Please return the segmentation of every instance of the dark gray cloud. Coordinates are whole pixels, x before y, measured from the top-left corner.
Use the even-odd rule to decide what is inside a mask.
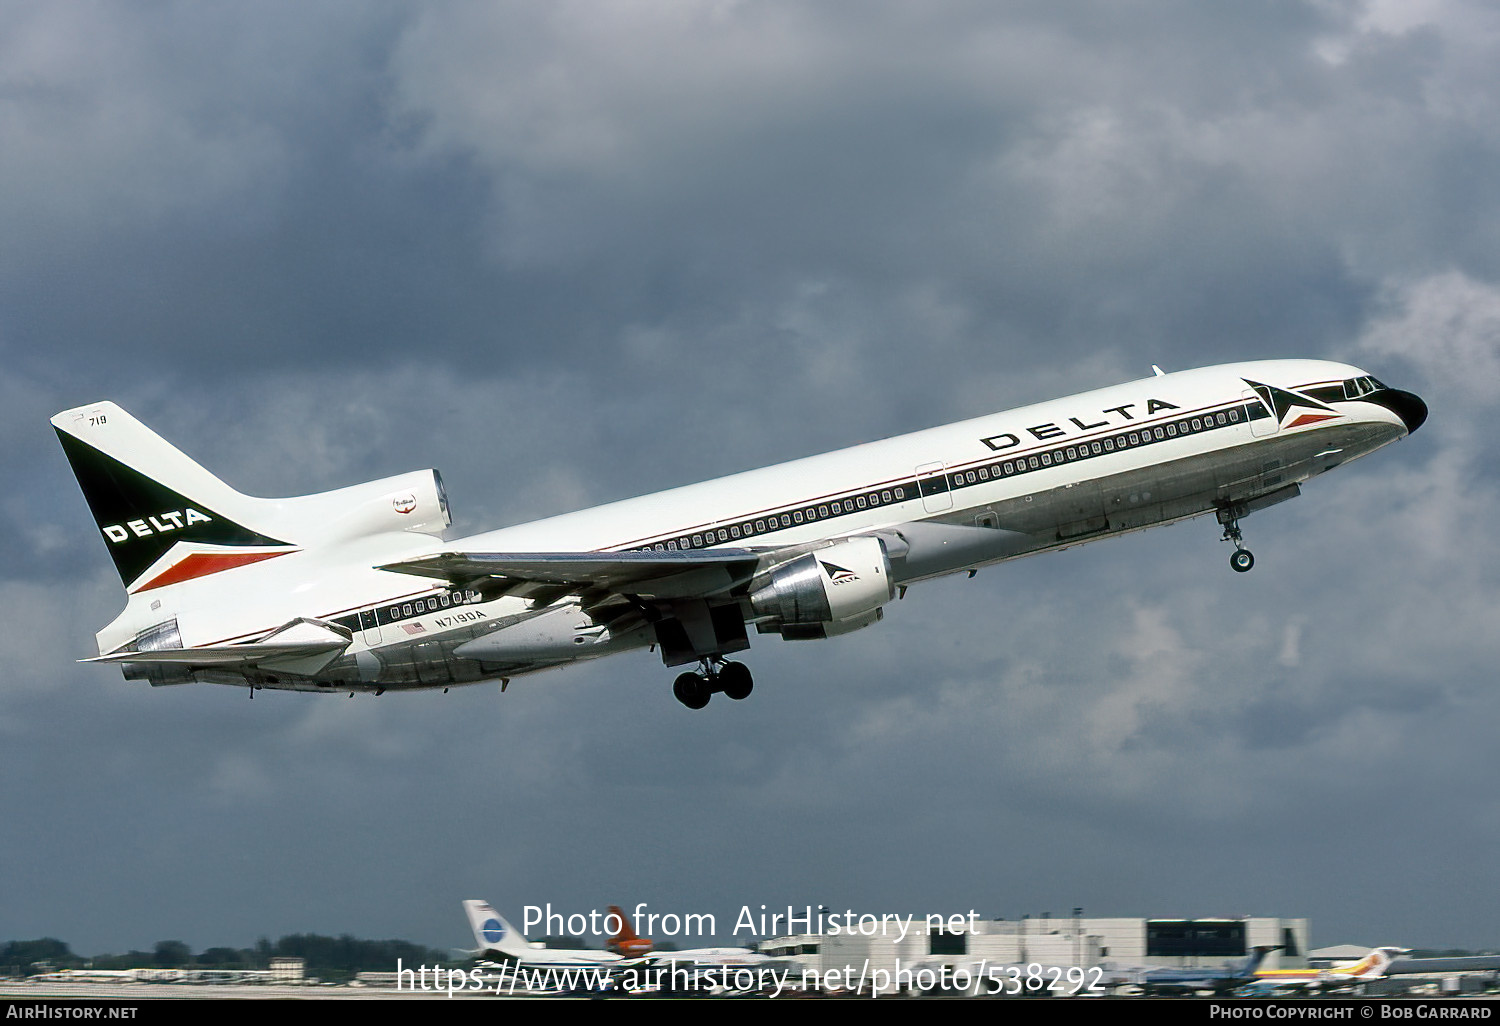
[[[0,399],[4,599],[0,877],[20,883],[0,914],[0,938],[58,934],[86,953],[180,938],[201,947],[307,930],[467,944],[459,899],[584,909],[631,901],[731,918],[740,905],[815,903],[891,910],[1311,916],[1315,943],[1495,944],[1493,925],[1465,886],[1486,879],[1500,824],[1492,789],[1497,605],[1492,385],[1500,368],[1497,17],[1483,4],[1427,4],[1285,3],[1230,10],[1169,2],[1078,8],[991,4],[367,5],[345,8],[49,5],[0,9]],[[754,700],[693,715],[676,705],[652,656],[436,696],[334,699],[199,687],[150,691],[73,662],[119,606],[119,591],[45,419],[57,410],[110,396],[246,492],[299,494],[431,465],[442,468],[463,530],[486,529],[1072,392],[1167,368],[1291,354],[1349,359],[1428,398],[1434,417],[1422,432],[1246,522],[1261,567],[1237,580],[1210,523],[1195,522],[916,588],[878,627],[825,644],[756,642]]]

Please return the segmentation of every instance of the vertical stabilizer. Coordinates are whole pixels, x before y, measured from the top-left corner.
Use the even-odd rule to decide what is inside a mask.
[[[136,593],[285,554],[295,549],[290,544],[256,529],[270,503],[235,491],[112,402],[103,402],[59,413],[51,421],[126,589]]]
[[[620,924],[619,930],[608,939],[605,946],[607,950],[625,957],[638,957],[651,953],[654,949],[653,940],[639,937],[632,926],[629,918],[619,906],[611,905],[607,911],[609,915],[615,916]]]
[[[516,930],[486,902],[471,899],[463,901],[463,905],[480,952],[496,953],[523,960],[531,954],[531,947],[524,937]]]
[[[1269,952],[1282,949],[1282,945],[1261,945],[1255,947],[1245,959],[1238,971],[1239,975],[1247,977],[1253,977]]]
[[[1350,970],[1357,979],[1378,979],[1384,977],[1395,958],[1405,954],[1405,949],[1393,947],[1380,947],[1375,949],[1363,960]]]

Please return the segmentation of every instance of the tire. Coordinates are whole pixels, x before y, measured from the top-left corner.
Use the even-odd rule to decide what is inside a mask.
[[[1241,573],[1248,572],[1254,565],[1254,559],[1253,555],[1250,551],[1242,549],[1238,549],[1230,556],[1230,564],[1233,570]]]
[[[753,679],[748,667],[741,663],[727,662],[721,666],[718,676],[720,688],[727,697],[736,701],[746,699],[753,691]]]
[[[702,709],[708,704],[711,694],[707,689],[705,682],[696,673],[688,672],[678,676],[674,682],[673,689],[674,696],[685,706],[691,709]]]

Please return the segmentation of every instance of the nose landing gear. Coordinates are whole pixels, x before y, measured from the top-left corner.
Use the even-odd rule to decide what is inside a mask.
[[[753,689],[753,679],[748,667],[741,663],[731,662],[718,658],[703,658],[700,671],[683,673],[676,678],[673,687],[674,696],[684,705],[691,709],[701,709],[707,705],[713,693],[721,692],[733,700],[742,700],[750,695]]]
[[[1242,574],[1253,568],[1255,560],[1253,554],[1243,547],[1243,537],[1238,521],[1239,511],[1235,506],[1220,507],[1217,513],[1217,519],[1225,527],[1222,540],[1233,541],[1235,548],[1229,559],[1231,569]]]

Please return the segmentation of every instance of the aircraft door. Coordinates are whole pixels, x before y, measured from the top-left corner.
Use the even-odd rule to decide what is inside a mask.
[[[917,483],[922,499],[925,511],[932,513],[942,512],[953,508],[953,502],[944,462],[934,462],[921,465],[916,468]]]
[[[1280,426],[1273,405],[1253,390],[1247,389],[1242,392],[1242,397],[1251,402],[1249,406],[1252,434],[1256,437],[1263,437],[1275,434]]]
[[[361,639],[367,646],[374,647],[381,643],[382,638],[375,610],[362,610],[359,614],[361,632]]]

